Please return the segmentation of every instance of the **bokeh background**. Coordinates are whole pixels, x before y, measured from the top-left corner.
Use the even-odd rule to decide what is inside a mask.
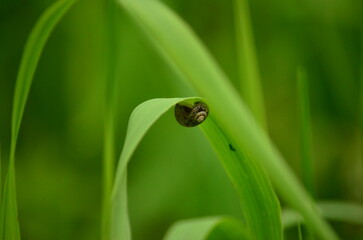
[[[20,132],[16,162],[17,191],[22,239],[60,239],[100,239],[103,122],[105,87],[107,64],[106,14],[104,1],[80,0],[65,16],[52,34],[43,52],[34,79]],[[253,27],[266,104],[270,136],[295,173],[300,176],[299,120],[296,84],[296,70],[299,65],[305,66],[309,77],[315,177],[318,199],[353,201],[363,203],[363,177],[362,150],[359,91],[363,73],[362,60],[363,2],[358,0],[325,0],[321,1],[255,0],[250,3]],[[198,128],[187,129],[178,125],[170,111],[149,132],[135,154],[129,167],[129,186],[130,212],[134,238],[138,240],[160,239],[173,222],[182,219],[216,215],[230,215],[241,217],[241,210],[236,195],[211,147]],[[111,46],[119,55],[117,75],[117,109],[116,156],[120,154],[130,113],[140,103],[151,98],[195,96],[193,90],[173,72],[160,56],[140,27],[120,8],[116,22],[118,38],[117,46]],[[54,0],[0,0],[0,133],[2,176],[4,176],[9,155],[10,125],[13,90],[23,48],[28,35],[39,16]],[[205,0],[168,0],[164,2],[182,17],[197,33],[234,84],[238,87],[233,8],[233,1]],[[363,239],[363,231],[361,227],[338,223],[333,223],[344,239]],[[297,234],[289,232],[291,239],[297,239]]]

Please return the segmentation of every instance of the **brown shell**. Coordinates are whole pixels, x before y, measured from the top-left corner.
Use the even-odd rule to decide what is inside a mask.
[[[194,127],[198,125],[204,121],[207,118],[209,110],[207,105],[204,103],[200,101],[199,101],[192,104],[194,105],[183,102],[176,104],[175,107],[174,114],[175,112],[175,117],[179,124],[186,127]]]

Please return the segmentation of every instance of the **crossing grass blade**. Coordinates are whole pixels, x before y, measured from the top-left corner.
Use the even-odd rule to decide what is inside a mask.
[[[0,239],[9,240],[20,240],[20,233],[17,215],[17,205],[15,183],[15,153],[18,135],[21,122],[30,88],[38,61],[45,44],[51,32],[62,17],[76,0],[63,0],[54,3],[44,12],[32,30],[26,43],[20,65],[16,82],[13,104],[12,120],[9,167],[7,175],[5,180],[3,197],[0,214]]]
[[[165,235],[164,240],[186,240],[184,239],[193,240],[216,240],[220,239],[229,240],[246,240],[250,239],[245,228],[239,220],[234,218],[228,217],[206,217],[206,218],[187,220],[182,221],[178,222],[171,227]]]
[[[224,131],[235,140],[238,148],[244,150],[259,164],[264,167],[274,185],[286,202],[299,211],[304,217],[309,227],[323,239],[330,240],[339,239],[336,234],[320,215],[312,199],[297,178],[290,169],[280,154],[268,138],[266,134],[255,120],[235,89],[205,47],[187,24],[161,2],[153,0],[118,0],[121,5],[144,29],[171,66],[179,72],[184,78],[197,92],[200,96],[206,98],[213,107],[216,119]]]
[[[243,98],[248,106],[249,106],[256,119],[263,128],[267,131],[267,125],[263,94],[259,71],[256,51],[249,7],[248,0],[234,0],[235,29],[237,53],[240,87]]]
[[[363,207],[361,204],[349,202],[331,201],[326,201],[322,202],[318,202],[317,205],[323,217],[329,220],[343,222],[360,225],[363,225]],[[289,209],[284,209],[282,212],[282,219],[283,225],[285,229],[290,227],[297,226],[295,225],[304,221],[300,214],[293,210]]]
[[[264,171],[255,164],[238,146],[220,127],[213,113],[213,105],[210,105],[210,113],[207,119],[200,125],[208,139],[215,149],[228,175],[235,187],[238,193],[246,223],[246,227],[249,236],[253,236],[253,239],[273,239],[282,240],[282,229],[280,217],[280,207],[271,185]],[[131,233],[127,205],[127,165],[131,157],[137,146],[153,123],[165,112],[181,101],[193,103],[199,100],[198,98],[174,98],[170,99],[153,99],[140,104],[133,112],[130,118],[124,146],[120,158],[117,169],[112,199],[111,224],[111,240],[131,240]]]

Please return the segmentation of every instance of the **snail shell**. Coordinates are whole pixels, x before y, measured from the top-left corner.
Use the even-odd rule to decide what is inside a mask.
[[[187,127],[194,127],[198,125],[204,121],[207,118],[209,110],[207,105],[204,103],[200,101],[199,101],[192,104],[190,104],[183,102],[177,104],[176,103],[174,112],[176,119],[180,125]]]

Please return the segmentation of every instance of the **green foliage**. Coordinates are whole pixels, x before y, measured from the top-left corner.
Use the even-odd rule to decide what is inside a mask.
[[[200,126],[218,154],[222,163],[235,187],[238,193],[246,223],[246,231],[251,238],[249,239],[282,239],[282,230],[280,218],[280,209],[278,201],[269,182],[267,177],[262,169],[257,166],[236,144],[219,125],[212,111],[206,120]],[[155,99],[147,101],[139,105],[132,113],[130,118],[125,142],[118,165],[113,193],[112,202],[111,239],[116,240],[131,239],[127,202],[127,166],[135,149],[151,126],[159,117],[176,104],[182,101],[187,101],[192,103],[199,100],[196,98],[189,98],[185,99],[176,98],[172,99]],[[197,237],[201,232],[196,232]],[[209,108],[214,109],[213,104]],[[198,239],[198,237],[188,239]]]
[[[164,240],[182,240],[186,239],[195,240],[216,240],[220,239],[231,240],[240,240],[249,239],[246,230],[243,226],[239,220],[233,218],[225,217],[207,217],[205,218],[181,221],[173,225],[171,229],[167,233]]]
[[[166,0],[167,7],[155,0],[81,1],[55,29],[59,21],[75,1],[70,0],[30,1],[21,4],[17,1],[5,0],[0,3],[0,103],[0,142],[1,146],[0,177],[0,240],[20,240],[20,232],[23,239],[67,239],[108,240],[110,227],[114,236],[126,239],[161,239],[166,233],[166,239],[281,239],[280,206],[269,183],[269,178],[281,198],[284,239],[336,239],[335,235],[322,219],[334,222],[334,229],[342,239],[362,240],[362,163],[361,158],[363,70],[361,58],[362,26],[360,19],[363,3],[355,0],[339,1],[326,3],[279,1],[275,2],[236,0],[227,2],[217,1]],[[210,117],[196,129],[180,128],[168,112],[163,119],[140,117],[140,121],[154,121],[154,126],[143,126],[132,134],[143,140],[135,154],[127,173],[124,161],[118,166],[125,169],[115,186],[112,207],[110,203],[115,167],[115,153],[120,153],[130,112],[140,102],[157,97],[200,96],[210,105]],[[159,100],[167,104],[140,110],[154,117],[185,98]],[[147,38],[142,37],[129,15],[147,31]],[[158,57],[160,53],[176,71],[170,71]],[[296,82],[296,69],[302,62],[307,71],[300,71]],[[215,149],[225,171],[220,166],[211,146]],[[151,50],[148,40],[154,43],[158,51]],[[302,173],[301,181],[306,189],[297,181],[298,172]],[[128,135],[126,144],[136,140]],[[140,132],[149,130],[146,137]],[[296,233],[296,225],[303,227]],[[33,23],[44,12],[33,28]],[[319,236],[303,236],[312,233]]]
[[[18,135],[25,106],[36,67],[45,44],[51,32],[54,28],[61,18],[75,1],[76,0],[63,0],[56,3],[49,7],[40,18],[30,34],[25,47],[17,77],[14,96],[12,116],[11,141],[9,166],[7,175],[5,181],[3,198],[1,206],[0,218],[0,233],[1,239],[8,240],[20,240],[20,233],[18,221],[18,215],[16,194],[15,181],[15,153]]]
[[[280,215],[280,208],[279,203],[273,191],[272,187],[264,170],[257,165],[253,160],[243,149],[239,148],[237,143],[233,139],[225,130],[221,129],[220,124],[216,121],[213,113],[211,113],[210,120],[205,122],[201,127],[207,137],[218,154],[227,173],[236,189],[240,199],[242,209],[250,235],[255,239],[282,239],[282,235]]]
[[[1,204],[1,212],[0,210],[1,224],[0,232],[2,240],[20,240],[20,232],[17,213],[17,206],[15,186],[15,181],[14,170],[13,168],[8,170],[8,173],[4,185],[4,189],[3,198]]]
[[[237,48],[238,66],[241,92],[244,100],[251,110],[256,119],[264,129],[267,129],[267,123],[265,113],[264,101],[258,65],[256,52],[254,43],[254,39],[250,15],[248,0],[234,0],[234,8],[236,35]]]
[[[241,100],[236,91],[231,85],[224,74],[217,65],[200,41],[183,21],[161,3],[157,1],[135,1],[121,0],[120,2],[125,9],[138,21],[152,38],[159,48],[169,61],[185,78],[197,91],[201,96],[207,98],[210,103],[213,107],[216,119],[224,130],[236,141],[237,147],[249,153],[254,160],[263,166],[271,178],[271,180],[284,199],[292,206],[301,212],[310,228],[317,234],[324,239],[334,240],[338,238],[334,232],[320,216],[314,205],[312,200],[288,167],[281,156],[269,140],[266,135],[253,119],[249,111]]]
[[[109,224],[109,209],[110,197],[114,178],[115,166],[115,122],[116,108],[116,92],[117,70],[119,54],[118,45],[119,38],[117,28],[117,12],[118,8],[114,0],[107,0],[105,3],[105,25],[106,31],[105,33],[107,45],[106,50],[106,85],[104,109],[104,129],[103,162],[103,200],[101,238],[105,240],[109,238],[108,234]]]
[[[327,219],[332,221],[345,222],[359,225],[363,225],[363,206],[359,204],[355,203],[344,202],[330,201],[324,202],[318,202],[317,204],[322,216]],[[282,220],[284,228],[288,228],[300,223],[304,220],[303,219],[300,214],[290,209],[284,209],[282,212]]]
[[[154,100],[151,100],[140,105],[134,110],[130,117],[125,143],[119,161],[116,173],[114,185],[112,193],[111,212],[111,233],[110,235],[112,240],[127,240],[131,239],[131,232],[128,214],[127,195],[127,165],[130,160],[133,153],[147,131],[159,117],[174,105],[184,99],[158,99]]]
[[[48,8],[40,18],[30,34],[26,43],[20,65],[15,87],[13,108],[12,117],[12,138],[10,163],[14,162],[13,161],[18,134],[27,99],[37,65],[41,54],[46,42],[55,26],[75,1],[76,0],[61,0],[63,1],[58,1]]]
[[[311,122],[310,117],[309,94],[309,87],[308,80],[305,70],[299,69],[297,74],[298,90],[299,103],[300,113],[300,130],[301,152],[301,160],[302,180],[305,186],[312,196],[315,196],[314,185],[313,163],[311,149]]]

